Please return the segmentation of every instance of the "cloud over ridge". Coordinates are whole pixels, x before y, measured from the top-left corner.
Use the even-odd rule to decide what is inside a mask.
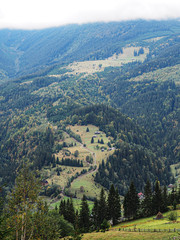
[[[81,24],[82,23],[95,22],[102,21],[106,22],[111,21],[116,21],[140,19],[145,19],[150,20],[154,19],[158,20],[180,18],[180,1],[178,0],[130,0],[90,0],[68,0],[64,1],[56,0],[2,0],[0,7],[0,28],[12,28],[35,29],[62,25],[66,24],[77,23]]]

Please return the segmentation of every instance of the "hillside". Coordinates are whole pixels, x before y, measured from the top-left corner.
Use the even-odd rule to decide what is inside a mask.
[[[79,25],[69,25],[60,27],[34,31],[8,30],[8,29],[0,31],[0,47],[1,51],[0,64],[1,81],[5,78],[12,78],[44,69],[48,66],[52,66],[55,64],[59,64],[70,63],[74,61],[103,60],[117,54],[121,53],[123,48],[127,45],[149,47],[151,51],[154,47],[153,55],[163,58],[167,56],[176,43],[171,39],[175,37],[177,42],[180,26],[179,21],[147,21],[139,20],[137,21],[130,21],[107,23],[99,23]],[[159,48],[166,51],[159,55]],[[174,53],[178,58],[178,53],[176,50]],[[153,63],[157,66],[155,61],[153,59]],[[167,64],[162,61],[162,65]]]
[[[105,164],[99,160],[99,169],[96,173],[96,181],[108,189],[111,183],[115,183],[122,194],[126,191],[131,179],[136,181],[136,187],[141,190],[148,177],[152,182],[158,177],[163,184],[170,184],[173,180],[170,170],[170,165],[178,163],[180,155],[179,138],[180,134],[179,119],[179,93],[180,87],[179,82],[180,76],[179,67],[180,21],[145,21],[141,20],[116,23],[102,23],[79,25],[69,25],[58,28],[30,31],[0,30],[1,55],[0,60],[0,88],[0,142],[1,146],[0,157],[0,174],[2,183],[13,184],[17,170],[26,157],[31,160],[34,168],[41,170],[45,167],[51,169],[58,154],[58,144],[63,142],[66,127],[71,126],[72,130],[75,125],[81,127],[88,125],[92,125],[105,133],[107,138],[112,137],[112,143],[116,149],[115,153],[111,156],[105,156]],[[55,168],[51,175],[57,175]],[[64,146],[64,150],[68,147]]]

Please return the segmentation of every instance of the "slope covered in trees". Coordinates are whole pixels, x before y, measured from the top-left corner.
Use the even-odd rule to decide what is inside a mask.
[[[79,61],[99,59],[104,59],[111,56],[115,53],[117,54],[121,52],[123,47],[128,44],[134,42],[140,42],[143,40],[163,37],[171,39],[173,35],[178,36],[180,25],[178,21],[147,21],[140,20],[136,21],[130,21],[107,23],[99,23],[79,25],[71,25],[54,28],[32,31],[10,30],[0,30],[0,44],[1,48],[0,61],[0,69],[2,69],[0,77],[1,80],[4,76],[11,77],[28,73],[32,73],[40,69],[45,69],[45,66],[49,66],[56,64],[68,63],[74,61]],[[165,66],[167,61],[166,57],[170,53],[167,51],[163,54],[159,53],[159,57],[163,60],[161,66]],[[157,68],[158,68],[156,60],[153,60],[152,65]],[[178,53],[175,49],[174,53],[170,51],[178,57]],[[153,42],[148,42],[150,46]],[[158,51],[152,54],[158,54]],[[177,45],[177,50],[179,49]]]
[[[24,157],[29,157],[37,169],[54,162],[52,155],[58,141],[62,139],[62,128],[67,124],[93,124],[97,126],[109,136],[114,137],[116,148],[121,148],[109,161],[116,162],[112,159],[118,156],[119,161],[127,170],[129,162],[137,169],[137,185],[139,182],[141,190],[146,180],[144,170],[140,171],[139,166],[144,157],[151,161],[144,161],[144,168],[150,169],[149,179],[153,182],[156,175],[165,183],[170,182],[169,165],[178,162],[180,156],[179,139],[179,78],[179,21],[144,21],[140,20],[118,23],[106,23],[64,26],[60,28],[48,29],[37,31],[16,31],[6,30],[0,31],[0,42],[3,53],[0,58],[1,89],[0,94],[0,170],[1,180],[8,183],[14,181],[16,171]],[[74,61],[95,60],[105,59],[113,55],[117,56],[127,47],[135,47],[142,50],[147,49],[149,53],[143,62],[134,61],[117,67],[108,67],[90,75],[79,73],[74,74],[69,67],[69,63]],[[109,169],[102,178],[106,186],[111,186],[107,181],[113,182],[118,176],[111,174]],[[124,192],[129,183],[129,179],[123,186],[119,183],[120,189]],[[23,76],[12,81],[15,76]],[[120,180],[124,177],[125,169],[123,175],[119,176]],[[6,76],[11,79],[8,83]],[[32,73],[30,76],[22,74]],[[121,161],[123,157],[128,161]],[[126,153],[121,154],[124,148]],[[43,71],[33,72],[38,69]],[[139,159],[137,162],[136,151]]]

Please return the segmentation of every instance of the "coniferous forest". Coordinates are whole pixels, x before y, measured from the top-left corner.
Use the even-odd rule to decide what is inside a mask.
[[[75,24],[54,28],[28,31],[20,30],[0,30],[0,217],[0,239],[58,239],[69,235],[73,239],[81,239],[81,234],[93,231],[105,231],[119,222],[157,215],[158,212],[164,213],[171,209],[177,209],[180,202],[180,85],[180,59],[179,55],[180,47],[180,20],[160,21],[134,20],[121,22],[84,24],[80,25]],[[79,209],[75,205],[75,199],[81,201]],[[54,209],[53,202],[59,202]],[[93,188],[92,193],[89,189],[89,185]],[[93,206],[90,209],[89,200]],[[79,186],[76,180],[80,180]]]

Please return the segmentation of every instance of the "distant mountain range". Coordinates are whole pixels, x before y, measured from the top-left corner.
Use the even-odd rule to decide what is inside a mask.
[[[169,40],[173,39],[179,35],[180,23],[179,21],[147,21],[139,20],[137,21],[112,22],[110,23],[99,23],[79,25],[69,25],[56,28],[52,28],[41,30],[30,31],[18,30],[0,30],[0,79],[18,77],[26,74],[35,72],[55,64],[60,64],[69,63],[75,61],[81,61],[107,58],[111,56],[115,53],[120,53],[122,48],[129,44],[143,43],[144,46],[152,46],[152,42],[156,50],[155,54],[159,56],[165,54],[162,48],[162,53],[157,51],[158,47]],[[150,41],[153,37],[154,41]],[[158,38],[160,40],[155,43]],[[171,42],[168,46],[171,47]]]

